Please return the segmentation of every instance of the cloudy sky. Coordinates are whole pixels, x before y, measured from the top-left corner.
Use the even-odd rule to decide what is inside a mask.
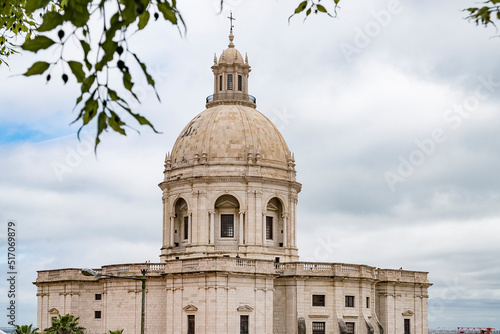
[[[189,31],[182,38],[176,29],[158,21],[133,38],[132,48],[145,60],[156,79],[161,104],[142,78],[137,80],[138,93],[144,102],[133,108],[148,117],[163,134],[155,134],[143,127],[140,135],[130,130],[128,137],[106,134],[95,157],[92,150],[92,130],[85,132],[80,143],[76,138],[77,125],[68,126],[77,114],[71,111],[78,92],[74,84],[63,85],[57,76],[46,86],[44,79],[19,77],[35,59],[30,53],[10,58],[10,70],[0,67],[0,195],[1,247],[4,253],[7,221],[16,221],[18,238],[18,323],[36,323],[36,271],[44,269],[94,267],[108,264],[158,261],[161,244],[162,218],[161,191],[156,185],[162,181],[163,159],[185,124],[204,109],[205,97],[213,92],[212,64],[214,52],[218,55],[227,47],[229,9],[235,14],[235,45],[242,53],[247,52],[252,69],[249,92],[257,98],[258,108],[278,126],[297,160],[297,180],[303,184],[298,207],[298,243],[301,260],[366,264],[378,267],[428,271],[430,280],[429,327],[484,326],[500,328],[500,121],[500,42],[494,29],[484,29],[464,20],[462,9],[475,4],[470,0],[412,1],[364,0],[342,1],[338,19],[312,15],[305,23],[300,16],[287,20],[299,1],[227,0],[223,15],[216,15],[218,0],[178,1]],[[6,284],[1,279],[1,307],[5,308]],[[57,55],[50,51],[38,56],[48,59]],[[2,277],[6,273],[5,259],[1,262]],[[1,317],[0,326],[6,325],[6,317]]]

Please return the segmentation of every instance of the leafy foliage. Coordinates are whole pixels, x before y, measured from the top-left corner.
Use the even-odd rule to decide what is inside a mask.
[[[108,334],[121,334],[123,333],[123,329],[119,330],[117,330],[113,331],[109,330]]]
[[[480,7],[472,7],[465,9],[470,15],[466,17],[471,21],[474,21],[477,25],[481,24],[485,26],[491,25],[496,26],[493,20],[500,20],[500,0],[488,0],[483,2],[484,6]]]
[[[52,326],[44,330],[44,334],[84,334],[85,328],[80,326],[78,321],[80,317],[75,317],[70,314],[63,315],[65,316],[58,315],[58,317],[52,317]]]
[[[38,334],[38,328],[32,328],[32,324],[28,325],[21,325],[23,326],[16,325],[13,334]]]
[[[334,6],[333,9],[333,15],[321,4],[321,0],[305,0],[300,2],[298,6],[295,10],[293,14],[288,18],[288,22],[294,16],[301,13],[305,14],[304,21],[312,13],[318,14],[322,13],[327,15],[331,17],[336,17],[337,13],[336,11],[340,0],[331,0]]]
[[[18,52],[15,48],[19,46],[24,50],[37,53],[42,50],[52,49],[60,52],[58,58],[52,61],[37,60],[24,74],[25,76],[44,75],[47,82],[51,81],[53,70],[57,68],[62,72],[61,79],[65,84],[73,77],[80,87],[80,93],[75,104],[78,114],[74,122],[79,122],[80,126],[78,133],[92,122],[96,124],[95,148],[97,148],[102,132],[110,130],[126,136],[127,124],[125,118],[129,117],[141,125],[145,125],[157,132],[153,125],[144,117],[132,111],[130,101],[141,102],[134,88],[136,80],[132,70],[135,66],[145,77],[148,84],[156,92],[155,83],[146,66],[132,50],[129,37],[145,28],[151,21],[152,16],[156,22],[160,16],[181,31],[180,27],[186,28],[182,17],[177,8],[177,0],[1,0],[0,5],[0,66],[5,63],[6,57]],[[297,15],[304,15],[304,21],[313,13],[336,17],[340,0],[302,0],[288,20]],[[483,6],[467,8],[468,19],[484,26],[495,25],[494,20],[500,20],[500,0],[483,0]],[[68,59],[65,46],[70,41],[79,48],[79,59]],[[118,74],[121,79],[118,83],[114,81],[114,73]],[[221,12],[225,0],[220,0]]]
[[[134,90],[135,78],[131,68],[136,67],[145,77],[148,84],[155,92],[158,99],[154,80],[148,71],[146,65],[131,48],[128,40],[131,35],[145,28],[150,21],[151,15],[157,20],[161,14],[163,18],[178,27],[185,26],[183,19],[177,9],[176,0],[8,0],[4,0],[9,6],[0,7],[0,18],[6,22],[0,42],[3,46],[0,56],[9,56],[13,51],[12,38],[26,31],[25,40],[20,46],[23,50],[37,53],[42,50],[53,49],[58,52],[58,58],[51,61],[37,61],[24,73],[25,77],[44,74],[47,82],[53,78],[53,70],[57,68],[61,73],[61,80],[66,84],[72,76],[80,86],[80,94],[76,100],[75,107],[79,112],[74,122],[80,122],[79,136],[81,129],[94,121],[97,126],[95,149],[100,142],[100,135],[105,131],[111,130],[126,136],[126,123],[124,118],[128,116],[141,125],[149,126],[153,131],[157,132],[153,125],[144,117],[134,112],[130,106],[130,100],[141,102]],[[80,49],[80,58],[75,59],[67,57],[66,46],[70,41]],[[9,16],[17,17],[11,13],[17,13],[20,18],[15,22],[24,22],[23,26],[5,19]],[[113,82],[112,77],[115,72],[122,77],[121,82]],[[42,23],[33,21],[32,17],[40,17]],[[11,35],[5,37],[8,28]],[[13,7],[12,11],[4,9]]]

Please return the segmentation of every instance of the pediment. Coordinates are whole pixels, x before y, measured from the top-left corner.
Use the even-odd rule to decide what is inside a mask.
[[[270,202],[269,202],[267,206],[267,210],[273,211],[277,211],[279,208],[274,204]]]
[[[183,308],[185,310],[183,311],[190,312],[194,312],[198,310],[199,309],[195,306],[191,304],[188,305]]]
[[[239,206],[239,204],[229,200],[225,200],[218,203],[217,202],[217,207],[220,208],[238,208]]]
[[[252,312],[253,310],[253,308],[248,305],[242,305],[237,308],[237,311],[242,312]]]
[[[405,311],[401,314],[404,316],[412,316],[414,315],[414,311],[413,313],[412,311],[408,309],[408,310]]]
[[[59,315],[59,311],[55,308],[51,308],[48,312],[50,313],[48,314],[55,315]]]

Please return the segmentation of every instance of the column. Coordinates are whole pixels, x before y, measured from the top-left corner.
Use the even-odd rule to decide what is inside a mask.
[[[188,244],[192,244],[192,235],[193,231],[192,224],[192,212],[188,212]]]
[[[287,241],[288,237],[287,230],[288,232],[287,224],[288,222],[286,214],[284,214],[283,216],[282,214],[283,220],[283,247],[287,247]]]
[[[171,216],[170,217],[170,241],[169,246],[174,246],[174,234],[175,216],[173,215]]]
[[[266,212],[262,212],[262,245],[265,245],[266,243]]]
[[[242,245],[245,243],[244,236],[244,212],[240,211],[239,214],[239,244]]]
[[[214,226],[215,212],[213,211],[209,211],[210,221],[210,238],[209,242],[210,244],[214,244]]]

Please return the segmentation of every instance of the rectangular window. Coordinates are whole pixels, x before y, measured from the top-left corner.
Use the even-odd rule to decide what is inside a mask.
[[[320,306],[324,307],[325,305],[325,295],[313,295],[312,298],[312,306]]]
[[[266,217],[266,239],[268,240],[272,240],[273,238],[273,217],[267,216]]]
[[[223,77],[221,74],[219,77],[219,91],[222,91],[223,84],[222,81]]]
[[[184,216],[184,239],[188,239],[189,235],[189,219],[187,215],[185,218]]]
[[[324,334],[326,333],[325,328],[325,322],[312,322],[312,333],[315,334]]]
[[[347,330],[346,334],[354,334],[355,332],[355,323],[353,322],[347,322],[345,323],[346,325]]]
[[[404,334],[411,334],[411,330],[410,319],[404,319]]]
[[[101,311],[95,311],[95,319],[101,319]]]
[[[230,214],[221,214],[221,237],[234,237],[234,215]]]
[[[370,308],[370,297],[366,297],[366,308]]]
[[[102,295],[100,294],[95,294],[95,300],[102,300]]]
[[[242,91],[242,76],[240,75],[238,75],[238,91]]]
[[[354,302],[354,296],[345,296],[345,307],[355,307]]]
[[[249,334],[249,316],[247,315],[241,315],[240,318],[240,334]]]
[[[195,334],[195,315],[188,315],[188,334]]]
[[[232,74],[228,74],[227,77],[227,89],[229,90],[233,90],[233,76]]]

